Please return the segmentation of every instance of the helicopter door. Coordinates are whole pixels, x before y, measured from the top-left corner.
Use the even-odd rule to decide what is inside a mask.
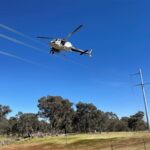
[[[64,46],[66,42],[65,40],[61,40],[62,47],[63,46]]]

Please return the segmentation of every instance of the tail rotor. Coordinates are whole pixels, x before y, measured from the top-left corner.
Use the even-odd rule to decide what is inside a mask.
[[[86,54],[90,56],[91,58],[92,56],[92,49],[90,50],[86,50],[80,53],[80,55],[82,55]]]

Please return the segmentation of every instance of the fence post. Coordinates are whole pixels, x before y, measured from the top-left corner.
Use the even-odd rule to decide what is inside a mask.
[[[146,143],[144,139],[143,140],[144,146],[144,150],[146,150]]]
[[[111,144],[111,150],[113,150],[113,144]]]

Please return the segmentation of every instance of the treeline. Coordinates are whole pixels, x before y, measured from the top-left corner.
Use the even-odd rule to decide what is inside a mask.
[[[140,111],[135,114],[128,117],[122,117],[120,120],[117,115],[112,112],[104,112],[96,108],[97,107],[90,103],[78,102],[75,107],[72,102],[59,96],[46,96],[48,97],[43,97],[38,100],[38,105],[39,111],[37,114],[31,113],[25,113],[19,112],[14,116],[7,119],[6,115],[11,112],[10,106],[6,106],[0,105],[0,134],[14,135],[23,136],[29,136],[36,133],[48,133],[52,134],[69,133],[80,133],[99,132],[122,131],[137,131],[146,129],[146,124],[144,121],[144,113]]]

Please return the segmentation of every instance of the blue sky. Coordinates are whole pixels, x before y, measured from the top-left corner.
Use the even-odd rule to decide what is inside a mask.
[[[132,86],[140,82],[138,75],[131,78],[129,74],[137,72],[139,67],[143,69],[145,83],[150,81],[150,71],[149,67],[150,45],[150,2],[145,0],[94,0],[83,1],[77,0],[30,0],[16,0],[12,1],[8,0],[1,0],[0,11],[0,23],[16,30],[28,36],[33,38],[41,35],[59,37],[64,37],[76,27],[81,24],[85,25],[79,32],[73,35],[70,39],[74,46],[83,49],[93,49],[93,57],[91,58],[74,53],[64,53],[57,56],[48,55],[49,50],[48,41],[38,40],[34,41],[4,29],[0,27],[0,34],[24,42],[24,45],[19,44],[5,38],[0,37],[0,51],[6,52],[27,60],[25,61],[0,54],[0,103],[4,105],[9,105],[13,111],[12,116],[19,111],[28,112],[37,112],[38,99],[43,96],[52,95],[59,95],[70,100],[75,103],[81,101],[94,104],[100,109],[104,111],[111,111],[117,114],[119,117],[132,115],[139,110],[144,110],[141,88]],[[148,101],[148,105],[150,108],[150,87],[146,86],[146,90]],[[31,49],[31,45],[35,47]],[[41,52],[37,50],[39,48]]]

